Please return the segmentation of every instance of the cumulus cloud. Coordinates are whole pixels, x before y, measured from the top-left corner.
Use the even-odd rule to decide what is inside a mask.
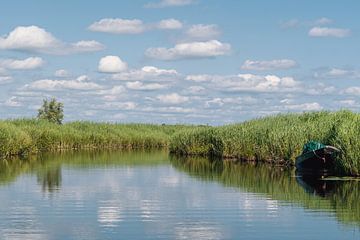
[[[167,85],[157,83],[153,83],[145,84],[139,81],[134,81],[136,82],[127,82],[126,85],[127,88],[133,90],[145,91],[149,91],[163,89],[167,87]]]
[[[100,59],[98,66],[98,70],[99,72],[108,73],[118,73],[127,70],[128,65],[127,64],[127,63],[123,61],[117,56],[113,56],[109,55],[110,56],[106,56]]]
[[[282,106],[287,110],[302,111],[319,111],[323,109],[323,108],[319,103],[315,102],[310,102],[312,103],[295,104]]]
[[[1,67],[5,69],[18,70],[29,70],[38,68],[42,66],[43,66],[44,62],[42,58],[38,57],[30,57],[22,60],[14,59],[0,59],[0,67]]]
[[[110,18],[105,18],[95,22],[88,27],[89,30],[96,32],[100,32],[118,34],[138,34],[143,32],[147,29],[146,28],[144,24],[141,20],[137,19],[130,19]]]
[[[159,95],[158,94],[157,99],[161,102],[165,104],[179,104],[184,103],[189,101],[189,97],[185,96],[182,96],[176,93],[170,93],[172,94]]]
[[[343,93],[350,95],[358,95],[359,97],[360,93],[360,87],[354,86],[353,87],[349,87],[344,90]]]
[[[201,94],[205,94],[206,92],[206,88],[205,88],[201,86],[190,86],[188,89],[184,90],[185,93],[190,94],[196,95]]]
[[[115,110],[132,110],[136,108],[137,107],[137,103],[130,101],[127,101],[123,102],[106,102],[103,104],[95,106],[92,107],[96,109],[100,109]]]
[[[85,75],[82,75],[77,78],[72,80],[60,80],[44,79],[35,81],[29,84],[26,84],[23,89],[28,90],[50,91],[71,90],[98,90],[103,88],[103,87],[93,82],[89,82],[89,77]]]
[[[22,105],[19,101],[17,97],[15,96],[13,96],[11,97],[5,101],[4,105],[10,107],[21,107]]]
[[[132,19],[110,18],[104,18],[90,25],[88,28],[91,31],[97,32],[101,32],[115,34],[139,34],[148,31],[157,29],[164,30],[175,30],[183,28],[183,24],[181,21],[172,18],[168,19],[164,19],[156,23],[148,23],[146,24],[142,21],[138,19]]]
[[[97,51],[104,49],[104,45],[96,41],[81,41],[73,43],[65,43],[60,40],[55,38],[52,34],[48,32],[44,29],[37,26],[18,26],[6,36],[0,38],[0,49],[17,50],[33,52],[37,52],[49,54],[53,54],[60,55],[84,52],[88,52]]]
[[[312,37],[331,37],[342,38],[350,36],[351,32],[349,29],[339,28],[318,27],[317,27],[314,27],[309,30],[308,35]]]
[[[172,19],[163,19],[165,20],[161,20],[157,25],[157,28],[160,29],[168,30],[181,29],[183,26],[182,22],[178,21],[180,20]]]
[[[186,32],[186,36],[191,39],[198,40],[208,40],[215,39],[220,36],[221,32],[218,26],[214,24],[209,25],[201,24],[195,24],[197,25],[192,25]]]
[[[332,23],[333,21],[334,20],[324,17],[317,19],[314,21],[314,25],[318,26],[323,25],[327,25]]]
[[[155,59],[168,61],[175,60],[183,59],[202,58],[208,58],[215,57],[227,54],[230,52],[231,48],[230,44],[224,43],[219,42],[221,41],[213,40],[203,42],[197,42],[181,43],[176,45],[172,48],[161,48],[163,47],[155,48],[148,48],[145,53],[146,57]]]
[[[94,93],[103,97],[101,98],[106,101],[114,101],[118,99],[123,98],[126,91],[125,87],[120,85],[121,86],[113,86],[113,87],[109,89],[99,90]]]
[[[354,70],[342,68],[332,67],[334,68],[329,68],[317,69],[319,70],[315,71],[314,76],[315,78],[324,79],[335,79],[339,78],[356,79],[360,78],[360,72]]]
[[[13,80],[14,79],[10,76],[1,76],[0,74],[0,84],[4,84],[11,83]]]
[[[69,72],[67,70],[63,69],[58,69],[60,70],[56,70],[54,74],[55,77],[62,77],[60,78],[64,77],[68,77],[69,76]]]
[[[121,73],[115,74],[112,77],[112,79],[117,80],[129,81],[142,80],[166,81],[170,81],[174,80],[178,78],[179,74],[176,70],[172,69],[160,69],[153,66],[144,66],[143,68]]]
[[[158,2],[152,2],[148,3],[143,7],[150,8],[159,8],[172,7],[176,7],[190,5],[195,3],[195,0],[161,0]]]
[[[185,80],[189,81],[200,82],[208,82],[214,79],[214,76],[206,74],[202,74],[198,75],[189,75],[185,77]]]
[[[280,59],[278,60],[264,61],[260,61],[246,60],[242,66],[241,67],[242,69],[247,70],[257,70],[261,71],[268,70],[272,70],[287,69],[295,67],[297,64],[294,60],[286,59]]]
[[[240,92],[292,92],[301,90],[300,86],[300,82],[291,77],[279,77],[275,75],[266,75],[266,76],[250,74],[240,74],[236,75],[229,75],[225,76],[219,75],[190,75],[185,78],[190,81],[195,81],[199,82],[199,80],[203,81],[207,81],[213,88],[221,91]]]

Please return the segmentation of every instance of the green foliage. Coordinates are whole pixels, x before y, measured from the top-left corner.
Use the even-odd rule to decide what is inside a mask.
[[[63,116],[64,118],[63,109],[63,103],[59,102],[54,98],[53,98],[49,101],[46,99],[43,100],[43,104],[39,110],[38,111],[38,119],[41,119],[46,120],[53,123],[62,124]]]
[[[276,164],[293,164],[296,156],[301,154],[303,145],[310,140],[318,141],[324,144],[329,144],[341,149],[341,153],[336,160],[336,169],[339,174],[352,175],[360,175],[360,114],[353,113],[349,111],[340,111],[336,112],[317,112],[298,114],[282,114],[249,121],[242,123],[213,128],[209,127],[205,129],[199,128],[187,129],[174,135],[170,144],[170,151],[178,154],[187,155],[211,155],[211,149],[223,149],[221,157],[250,160],[255,161],[263,161],[272,162]],[[217,145],[210,148],[211,141]]]
[[[82,122],[73,122],[60,125],[46,120],[30,119],[12,120],[0,121],[0,158],[5,158],[12,156],[23,155],[40,152],[48,152],[78,149],[150,149],[167,148],[170,140],[170,136],[177,131],[188,128],[192,128],[191,126],[171,125],[131,124],[116,124],[104,123]]]

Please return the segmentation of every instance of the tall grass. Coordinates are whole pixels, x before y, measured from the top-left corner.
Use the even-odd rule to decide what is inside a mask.
[[[318,112],[298,114],[282,114],[249,121],[243,123],[230,125],[219,127],[209,127],[185,129],[175,134],[174,135],[170,144],[170,151],[177,154],[186,155],[192,155],[213,156],[246,160],[261,161],[265,161],[272,162],[276,164],[293,164],[297,155],[301,154],[302,148],[305,143],[310,140],[320,141],[325,144],[333,145],[341,150],[341,154],[336,159],[335,166],[337,173],[348,175],[360,175],[360,114],[353,113],[349,111],[325,112]]]
[[[17,120],[10,120],[0,121],[0,158],[5,158],[11,156],[22,156],[34,153],[43,152],[49,152],[67,149],[146,149],[163,148],[168,146],[171,134],[180,129],[188,128],[191,126],[173,125],[127,124],[93,123],[91,122],[75,122],[59,125],[42,120],[30,119],[19,119]]]

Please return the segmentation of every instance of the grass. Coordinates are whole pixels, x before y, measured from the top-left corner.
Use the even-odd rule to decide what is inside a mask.
[[[173,125],[127,124],[93,123],[94,122],[73,122],[62,125],[54,124],[43,120],[41,121],[33,119],[21,119],[17,120],[10,120],[0,121],[0,158],[7,158],[13,156],[24,156],[41,152],[51,152],[64,150],[81,149],[148,149],[167,148],[172,134],[180,129],[188,128],[191,126]]]
[[[73,122],[60,125],[34,119],[0,120],[0,158],[7,158],[11,156],[24,156],[35,153],[60,151],[66,149],[146,149],[169,148],[172,153],[184,155],[212,156],[245,160],[271,162],[275,164],[293,164],[296,156],[300,154],[303,146],[307,141],[312,140],[335,146],[341,150],[341,154],[336,158],[335,169],[338,175],[345,175],[360,176],[360,114],[347,111],[340,111],[336,112],[317,112],[298,114],[284,114],[257,119],[237,124],[227,125],[219,127],[201,126],[167,125],[137,124],[119,124],[84,122]]]
[[[337,147],[342,151],[336,159],[335,164],[335,169],[338,174],[345,175],[360,175],[360,114],[348,111],[328,112],[318,112],[298,114],[282,114],[253,120],[242,123],[217,127],[196,127],[182,130],[174,134],[170,144],[170,151],[176,154],[183,155],[214,156],[218,157],[231,158],[261,162],[262,161],[271,162],[275,164],[284,164],[293,165],[297,155],[301,154],[303,145],[309,140],[313,140]]]

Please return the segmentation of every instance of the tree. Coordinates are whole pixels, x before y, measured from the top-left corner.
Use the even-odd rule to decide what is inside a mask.
[[[50,122],[58,124],[62,124],[63,116],[64,118],[63,109],[63,103],[59,102],[54,98],[53,98],[49,101],[46,99],[43,100],[43,104],[41,107],[38,111],[38,119],[44,119]]]

